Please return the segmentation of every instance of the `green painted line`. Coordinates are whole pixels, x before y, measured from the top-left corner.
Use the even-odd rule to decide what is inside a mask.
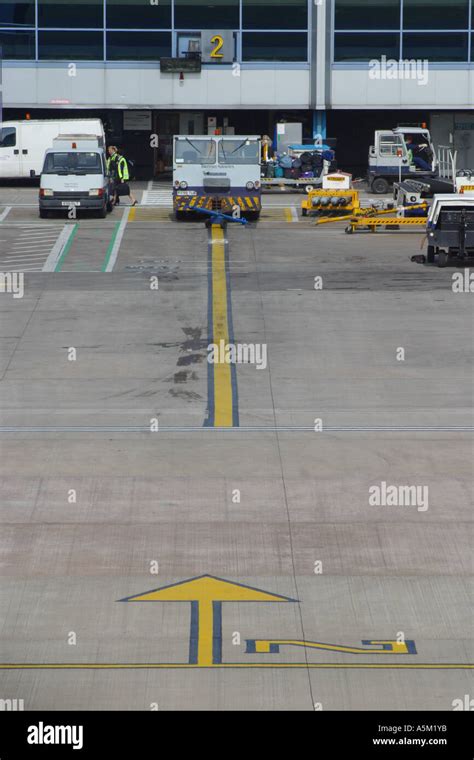
[[[111,240],[107,249],[105,259],[101,269],[102,272],[106,272],[108,264],[110,260],[117,236],[121,223],[117,222],[115,225]]]
[[[55,273],[61,271],[64,261],[69,252],[73,241],[76,235],[78,228],[78,224],[76,223],[69,237],[67,242],[54,270]]]

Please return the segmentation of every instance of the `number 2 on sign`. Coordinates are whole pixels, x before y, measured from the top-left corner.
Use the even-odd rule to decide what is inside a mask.
[[[224,43],[222,35],[214,35],[211,39],[211,44],[216,44],[212,51],[210,55],[211,58],[223,58],[223,53],[219,52],[222,47]]]

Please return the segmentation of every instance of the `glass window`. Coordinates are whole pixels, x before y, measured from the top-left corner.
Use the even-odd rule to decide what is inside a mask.
[[[107,60],[142,61],[157,61],[162,57],[167,57],[171,56],[171,33],[163,32],[107,32],[107,51],[106,49]]]
[[[197,164],[201,165],[208,164],[214,164],[216,157],[216,145],[214,140],[193,140],[188,138],[175,141],[175,163],[180,164]]]
[[[34,0],[25,0],[18,2],[11,0],[2,0],[0,4],[0,26],[20,27],[21,26],[35,26],[35,4]]]
[[[218,164],[244,165],[254,165],[260,163],[260,154],[258,141],[254,141],[238,139],[234,140],[223,140],[218,143]]]
[[[164,29],[171,28],[171,0],[159,0],[158,4],[152,5],[150,0],[107,0],[107,29],[117,28],[128,29]]]
[[[380,143],[380,155],[383,156],[395,157],[400,154],[398,153],[401,150],[405,155],[404,143],[401,135],[392,135],[386,134],[381,136]]]
[[[103,32],[71,31],[39,31],[39,58],[43,60],[62,60],[66,61],[85,60],[89,60],[98,61],[103,60]]]
[[[242,0],[243,28],[250,29],[306,29],[308,21],[307,6],[307,0]]]
[[[6,148],[15,147],[16,143],[16,128],[12,127],[5,127],[0,129],[0,148]]]
[[[462,29],[468,27],[468,0],[404,0],[404,29]]]
[[[468,34],[458,33],[407,33],[403,35],[403,58],[428,59],[429,61],[446,62],[452,62],[467,61],[468,53]]]
[[[368,30],[377,29],[393,29],[400,28],[400,0],[363,0],[336,0],[335,11],[335,29],[364,29]]]
[[[214,30],[225,29],[233,29],[239,27],[239,0],[175,0],[174,23],[176,29],[210,29]]]
[[[384,34],[376,33],[335,33],[335,42],[334,61],[369,61],[375,59],[380,59],[383,54],[390,58],[399,60],[399,45],[400,35],[396,33],[388,33]]]
[[[4,60],[26,60],[35,58],[35,35],[34,31],[0,31],[0,51]]]
[[[46,155],[43,170],[43,174],[82,174],[101,173],[103,169],[99,154],[94,152],[54,152]]]
[[[244,61],[266,61],[270,60],[279,61],[307,61],[307,34],[291,32],[287,33],[258,33],[243,33],[242,38],[242,55]]]
[[[98,28],[103,27],[103,0],[38,0],[38,27],[67,27]]]

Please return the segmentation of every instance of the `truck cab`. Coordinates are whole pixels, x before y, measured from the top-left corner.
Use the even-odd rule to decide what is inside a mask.
[[[113,182],[108,172],[105,151],[101,140],[96,135],[61,135],[53,140],[53,147],[45,152],[40,182],[39,205],[40,218],[46,217],[49,211],[69,210],[73,207],[83,210],[96,212],[103,219],[113,207]]]
[[[437,164],[436,155],[429,130],[423,127],[401,126],[391,130],[375,130],[374,143],[369,150],[368,181],[370,189],[376,194],[388,193],[395,180],[402,179],[418,179],[435,176],[437,171]]]

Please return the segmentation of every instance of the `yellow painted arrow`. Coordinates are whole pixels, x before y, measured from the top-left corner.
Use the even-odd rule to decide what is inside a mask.
[[[297,600],[208,575],[204,575],[119,600],[129,602],[191,602],[191,618],[189,663],[204,667],[222,663],[222,602],[293,602]]]

